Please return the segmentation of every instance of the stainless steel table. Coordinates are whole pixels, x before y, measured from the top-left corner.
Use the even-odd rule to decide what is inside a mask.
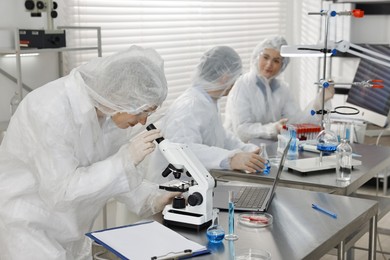
[[[224,240],[219,246],[209,244],[206,237],[205,230],[198,232],[184,228],[170,227],[191,240],[208,246],[213,253],[199,256],[193,259],[234,259],[235,254],[241,249],[250,248],[263,249],[270,252],[273,260],[284,259],[292,260],[297,259],[318,259],[336,246],[338,250],[338,259],[345,259],[344,240],[357,231],[364,225],[369,225],[369,253],[370,259],[375,259],[378,203],[370,200],[303,190],[279,187],[270,207],[269,213],[273,215],[273,224],[263,228],[249,228],[236,223],[235,233],[239,236],[239,240],[232,242]],[[313,202],[338,214],[336,219],[311,208]],[[228,231],[228,212],[220,212],[220,224]],[[156,218],[161,221],[161,214]]]
[[[267,250],[271,253],[273,260],[282,259],[318,259],[330,251],[333,247],[338,247],[338,259],[345,259],[344,240],[357,231],[365,224],[369,223],[370,227],[369,234],[369,241],[370,259],[375,259],[376,243],[376,225],[378,206],[376,201],[358,199],[350,197],[279,187],[268,212],[274,216],[274,223],[269,227],[254,229],[239,225],[235,225],[239,239],[233,243],[225,240],[220,247],[214,247],[209,244],[212,254],[198,257],[196,259],[235,259],[231,256],[240,249],[247,248],[255,248]],[[204,231],[198,234],[184,229],[175,229],[190,239],[203,244],[208,243]],[[334,212],[339,216],[335,219],[311,208],[312,203],[316,203]],[[223,211],[220,215],[220,222],[227,232],[228,228],[228,213]]]
[[[283,186],[309,190],[320,191],[337,194],[346,195],[350,195],[369,180],[385,169],[390,166],[390,147],[383,147],[371,145],[359,144],[352,144],[354,153],[362,155],[362,157],[355,158],[362,161],[362,165],[354,167],[352,174],[351,181],[347,183],[336,182],[336,174],[334,169],[308,173],[304,174],[299,172],[285,169],[281,176],[280,185]],[[271,184],[276,174],[276,169],[271,169],[271,173],[268,177],[260,174],[246,174],[238,171],[220,170],[210,170],[211,174],[218,180],[236,180],[241,181]],[[299,152],[299,158],[303,158],[319,156],[319,154],[308,152]],[[276,153],[276,143],[268,145],[267,149],[269,156]]]

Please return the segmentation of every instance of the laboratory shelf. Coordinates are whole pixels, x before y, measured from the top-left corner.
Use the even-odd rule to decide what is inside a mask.
[[[21,53],[19,54],[39,53],[44,53],[61,52],[72,51],[91,50],[98,50],[99,47],[93,46],[89,46],[91,47],[71,47],[51,48],[40,49],[36,48],[21,48],[19,52]],[[5,48],[0,48],[0,54],[16,54],[16,50],[15,49]]]
[[[87,51],[96,50],[98,58],[102,56],[101,31],[101,27],[92,27],[70,26],[58,26],[57,29],[65,30],[92,30],[96,31],[96,45],[90,46],[70,46],[58,48],[44,48],[40,49],[36,48],[24,48],[20,46],[19,32],[19,28],[14,29],[14,37],[15,39],[14,48],[0,48],[0,54],[4,55],[9,54],[14,54],[16,62],[16,75],[13,79],[16,83],[18,87],[18,93],[21,98],[23,98],[23,89],[22,70],[21,59],[23,58],[23,54],[38,53],[58,53],[59,72],[60,76],[64,76],[63,68],[62,64],[63,60],[62,54],[65,52],[74,51]],[[0,30],[13,30],[9,28],[0,28]]]

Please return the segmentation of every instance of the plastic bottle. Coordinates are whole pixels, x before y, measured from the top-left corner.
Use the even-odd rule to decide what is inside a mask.
[[[14,96],[11,98],[10,103],[10,110],[11,116],[14,114],[18,106],[21,101],[21,98],[18,92],[15,92]]]
[[[351,177],[352,169],[352,148],[346,139],[342,139],[341,143],[337,146],[336,153],[336,177],[338,181],[350,181]]]

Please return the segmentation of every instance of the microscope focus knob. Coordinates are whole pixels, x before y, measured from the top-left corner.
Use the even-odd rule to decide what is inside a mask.
[[[175,196],[172,203],[172,207],[176,209],[181,209],[185,208],[186,204],[185,206],[185,200],[183,196]]]
[[[203,200],[203,198],[202,194],[198,192],[194,192],[193,194],[189,195],[188,199],[188,203],[189,205],[194,206],[202,204]]]

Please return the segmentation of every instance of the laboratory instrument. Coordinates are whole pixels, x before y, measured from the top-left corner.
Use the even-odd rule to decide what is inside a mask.
[[[252,248],[247,248],[245,249],[239,249],[235,258],[235,260],[246,260],[250,259],[263,260],[271,260],[271,253],[265,250]]]
[[[52,0],[41,0],[37,1],[27,0],[25,2],[25,7],[27,12],[30,12],[31,17],[42,17],[41,12],[46,12],[47,22],[47,29],[19,29],[19,38],[21,47],[36,48],[40,49],[43,48],[55,48],[66,47],[66,35],[65,30],[59,29],[54,29],[54,23],[53,19],[57,18],[58,14],[56,10],[58,6],[58,4]]]
[[[213,224],[207,229],[206,233],[208,240],[212,243],[221,243],[223,240],[225,236],[225,232],[222,226],[220,225],[219,224],[219,209],[215,208],[214,210],[213,208]]]
[[[292,125],[288,125],[287,127],[289,134],[289,135],[287,139],[291,139],[287,155],[287,159],[290,160],[294,160],[298,158],[298,148],[299,140],[297,137],[297,133],[296,129]]]
[[[330,110],[322,110],[322,109],[317,111],[313,110],[311,110],[311,114],[313,115],[318,114],[323,114],[334,113],[342,115],[354,115],[359,114],[359,110],[357,108],[349,106],[336,106],[332,111]]]
[[[331,129],[330,114],[330,110],[323,114],[327,115],[324,121],[324,128],[318,135],[316,139],[317,147],[317,151],[319,149],[321,157],[323,152],[327,153],[327,154],[335,152],[338,144],[338,140],[337,136]]]
[[[174,225],[197,229],[198,230],[209,226],[212,222],[213,204],[213,190],[215,186],[215,180],[189,148],[188,145],[170,142],[169,140],[162,137],[157,139],[156,139],[159,149],[169,163],[168,167],[163,171],[163,176],[166,177],[171,173],[178,179],[185,173],[193,178],[190,186],[185,188],[188,193],[187,202],[186,204],[184,197],[176,197],[171,205],[166,205],[163,211],[164,224],[169,225]],[[157,129],[151,124],[147,126],[147,130]]]
[[[352,148],[349,144],[347,140],[348,139],[342,139],[341,143],[337,146],[336,157],[336,177],[338,181],[350,181],[351,179],[352,167]]]
[[[263,174],[265,175],[269,175],[271,167],[271,166],[268,154],[267,155],[266,144],[264,143],[260,143],[260,149],[261,149],[259,154],[262,158],[266,160],[264,165]]]
[[[296,139],[297,137],[300,141],[307,140],[315,140],[318,134],[321,130],[321,126],[317,124],[307,123],[299,123],[295,124],[289,124],[288,126],[292,126],[295,129],[296,133]],[[287,125],[284,125],[282,130],[281,132],[282,134],[286,133],[287,134]]]
[[[237,240],[239,235],[235,234],[235,230],[234,225],[235,225],[234,214],[234,207],[235,209],[234,200],[234,193],[233,191],[229,191],[228,209],[229,217],[228,222],[229,220],[229,233],[225,235],[225,239],[228,240]]]
[[[362,18],[364,15],[364,11],[359,9],[355,9],[351,11],[343,11],[339,12],[326,10],[322,10],[319,12],[312,12],[308,15],[319,15],[326,18],[325,25],[325,34],[323,46],[316,45],[288,46],[282,46],[281,55],[286,57],[293,56],[312,56],[323,57],[323,78],[316,84],[325,88],[336,84],[325,80],[326,79],[327,57],[335,54],[338,52],[347,52],[359,57],[372,61],[385,66],[390,67],[390,58],[383,54],[371,50],[358,45],[353,44],[343,40],[344,41],[334,42],[328,41],[328,32],[329,18],[337,16],[349,16],[357,18]],[[382,80],[373,79],[361,82],[355,82],[351,85],[359,85],[366,88],[380,89],[384,87],[378,83],[382,83]],[[324,103],[325,93],[323,90],[322,103],[322,109],[318,112],[325,112],[324,111]],[[322,122],[324,119],[324,114],[322,113]]]
[[[352,82],[353,83],[332,82],[328,82],[328,84],[335,86],[357,86],[367,88],[376,88],[380,89],[384,88],[384,85],[381,84],[384,83],[384,80],[380,79],[369,79],[371,80],[367,80]],[[316,82],[315,84],[320,85],[325,83],[320,82]]]
[[[238,220],[239,224],[252,228],[259,228],[268,226],[272,224],[273,222],[273,217],[271,214],[263,212],[245,212],[247,213],[243,213],[238,216]]]

